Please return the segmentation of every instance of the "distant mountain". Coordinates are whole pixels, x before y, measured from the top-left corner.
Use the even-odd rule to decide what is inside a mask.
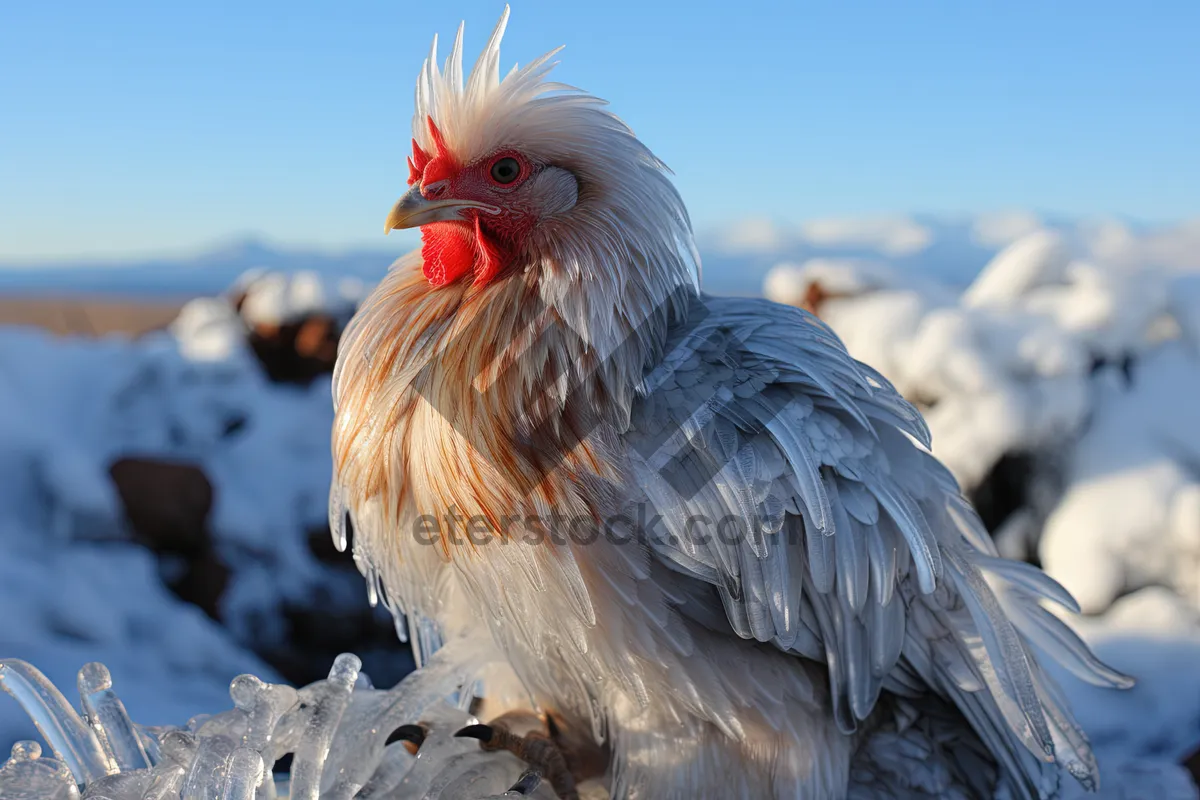
[[[973,221],[952,222],[906,217],[818,220],[796,225],[777,224],[766,220],[744,220],[720,230],[706,232],[697,237],[704,267],[704,284],[707,290],[717,293],[759,292],[766,273],[780,262],[801,263],[810,259],[823,258],[884,261],[898,268],[953,285],[966,285],[1006,242],[980,241],[973,231]]]
[[[704,263],[704,284],[708,290],[719,293],[759,292],[766,273],[780,262],[802,263],[816,258],[882,260],[896,269],[956,287],[965,287],[1000,249],[1037,230],[1048,229],[1059,234],[1073,256],[1098,262],[1132,267],[1153,266],[1174,270],[1200,270],[1200,217],[1164,225],[1152,225],[1118,219],[1069,219],[1041,216],[1023,210],[952,219],[929,216],[897,216],[866,218],[829,218],[796,223],[782,223],[762,218],[741,220],[697,236]]]
[[[288,272],[311,270],[321,274],[352,276],[374,283],[382,277],[391,263],[408,248],[401,247],[394,251],[366,250],[335,252],[278,248],[256,239],[248,239],[223,245],[192,256],[155,258],[125,262],[67,262],[44,264],[0,264],[0,293],[13,294],[53,293],[108,294],[128,296],[188,296],[220,293],[246,271],[259,268]]]
[[[1178,269],[1200,269],[1200,219],[1158,228],[1121,221],[1080,221],[1043,218],[1028,212],[1011,212],[953,219],[922,216],[818,219],[799,223],[782,223],[766,219],[747,219],[698,233],[697,241],[703,260],[703,283],[710,292],[729,294],[758,294],[767,271],[782,261],[798,263],[814,258],[848,258],[884,261],[897,268],[953,285],[965,286],[999,249],[1033,230],[1046,227],[1060,232],[1080,256],[1132,263],[1157,263]],[[353,276],[372,283],[384,275],[391,262],[417,241],[411,235],[395,243],[395,249],[334,252],[277,247],[256,239],[239,240],[192,256],[135,260],[127,263],[67,262],[52,264],[0,263],[0,294],[40,293],[115,294],[130,296],[183,296],[221,292],[246,270],[261,268],[286,272],[309,270],[325,275]]]

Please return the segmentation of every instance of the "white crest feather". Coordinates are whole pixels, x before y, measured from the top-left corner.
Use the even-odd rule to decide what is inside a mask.
[[[685,204],[667,177],[665,166],[606,105],[605,101],[569,85],[548,80],[561,46],[500,77],[500,48],[510,15],[506,7],[464,84],[462,65],[462,26],[441,72],[437,69],[437,37],[418,79],[412,137],[429,154],[436,149],[427,121],[432,119],[448,149],[461,164],[472,164],[504,149],[516,149],[537,163],[570,171],[578,183],[580,196],[561,225],[545,224],[530,249],[526,266],[544,273],[538,283],[543,299],[557,310],[589,347],[604,353],[617,346],[646,318],[663,315],[665,302],[680,287],[698,288],[699,261]],[[640,348],[634,348],[630,362],[619,371],[631,376],[642,369]]]

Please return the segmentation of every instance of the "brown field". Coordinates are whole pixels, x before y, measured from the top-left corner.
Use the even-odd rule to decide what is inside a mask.
[[[38,327],[60,335],[99,336],[110,334],[122,334],[134,337],[163,328],[176,316],[186,299],[145,300],[138,298],[46,296],[0,296],[0,326],[17,325]]]

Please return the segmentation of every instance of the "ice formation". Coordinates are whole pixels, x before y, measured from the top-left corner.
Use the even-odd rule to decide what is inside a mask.
[[[509,752],[483,752],[474,740],[454,737],[455,731],[480,721],[468,712],[478,672],[469,652],[453,652],[462,641],[447,646],[391,690],[375,690],[354,655],[338,656],[327,679],[300,689],[264,682],[249,674],[237,676],[228,689],[234,708],[217,714],[192,717],[184,726],[144,727],[133,722],[115,691],[107,668],[94,662],[79,672],[80,714],[50,681],[26,661],[0,659],[0,685],[24,707],[54,755],[45,757],[40,743],[20,740],[0,770],[0,796],[7,800],[422,800],[491,800],[526,797],[554,800],[554,793]],[[1134,800],[1152,796],[1160,800],[1192,800],[1197,789],[1178,762],[1186,753],[1179,743],[1193,739],[1200,728],[1200,674],[1184,685],[1156,681],[1157,692],[1138,688],[1121,700],[1121,714],[1111,714],[1111,692],[1093,698],[1079,681],[1063,680],[1093,737],[1102,769],[1101,793],[1089,796],[1071,786],[1062,800]],[[1184,667],[1200,656],[1200,638],[1155,644],[1133,631],[1107,642],[1101,637],[1101,652],[1116,663],[1150,659],[1170,668]],[[586,800],[608,800],[602,782],[589,781],[579,788]],[[399,729],[417,725],[422,738],[414,755]],[[1156,606],[1161,596],[1139,599],[1141,606]],[[281,757],[291,754],[291,768],[278,769]]]
[[[482,800],[510,797],[555,798],[548,786],[525,774],[527,767],[507,752],[483,752],[474,739],[454,737],[454,731],[479,721],[450,701],[472,697],[460,691],[468,677],[437,656],[390,691],[374,689],[355,655],[338,656],[327,679],[298,690],[243,674],[234,679],[229,690],[234,708],[215,715],[194,717],[183,727],[146,727],[133,723],[116,693],[107,669],[96,663],[85,665],[78,679],[82,715],[73,709],[61,692],[30,664],[16,660],[0,661],[0,685],[27,710],[54,755],[46,757],[36,741],[19,741],[0,770],[0,796],[8,800],[325,800],[377,799]],[[417,724],[425,736],[414,756],[406,742],[392,735],[402,726]],[[287,753],[293,756],[289,770],[277,772],[273,766]],[[506,792],[524,776],[524,794]]]

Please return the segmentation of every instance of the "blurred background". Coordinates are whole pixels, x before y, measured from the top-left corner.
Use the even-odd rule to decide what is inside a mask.
[[[1081,600],[1080,632],[1110,661],[1142,682],[1121,696],[1067,683],[1090,735],[1102,750],[1186,760],[1200,747],[1200,187],[1200,7],[1192,3],[690,3],[558,3],[517,1],[502,56],[507,68],[565,42],[557,78],[601,95],[671,167],[692,212],[709,292],[766,295],[816,312],[928,415],[937,453],[961,480],[1004,554],[1042,565]],[[330,374],[340,333],[363,296],[414,238],[381,235],[385,214],[405,188],[413,83],[434,31],[447,43],[465,18],[467,54],[478,52],[502,6],[499,2],[140,3],[0,5],[0,656],[30,660],[63,688],[86,661],[105,661],[135,720],[158,725],[229,707],[228,681],[242,671],[301,684],[323,677],[337,652],[356,651],[377,686],[396,682],[413,664],[385,612],[372,610],[351,559],[333,549],[325,517],[329,474]],[[0,748],[33,732],[14,702],[0,701]]]

